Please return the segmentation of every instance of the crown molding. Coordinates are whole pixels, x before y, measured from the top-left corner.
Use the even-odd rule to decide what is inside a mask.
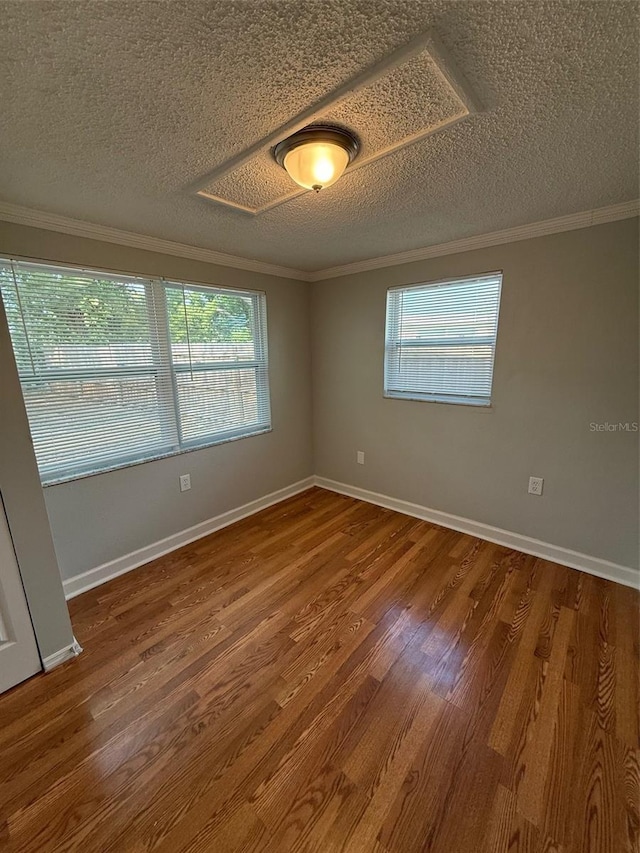
[[[8,222],[126,246],[252,272],[299,280],[309,280],[309,273],[288,267],[245,258],[208,249],[95,224],[0,201],[0,219]]]
[[[244,258],[204,248],[125,231],[69,218],[0,201],[0,220],[141,249],[248,271],[308,282],[315,282],[357,273],[419,261],[442,256],[579,229],[640,216],[640,199],[630,201],[494,232],[487,233],[444,243],[314,271],[307,271]]]
[[[634,217],[640,215],[640,200],[636,199],[605,207],[590,210],[502,230],[469,237],[449,242],[345,264],[308,273],[306,280],[319,281],[428,259],[557,233],[584,228]]]

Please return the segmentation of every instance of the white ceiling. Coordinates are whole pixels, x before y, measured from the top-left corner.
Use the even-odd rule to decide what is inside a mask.
[[[9,202],[94,223],[305,270],[314,270],[422,247],[626,201],[638,197],[638,4],[621,0],[525,2],[409,2],[405,0],[246,0],[238,2],[148,2],[33,0],[29,2],[1,2],[1,59],[0,198]],[[255,216],[195,196],[212,172],[417,35],[435,32],[483,109],[347,176],[321,194],[305,194]],[[382,128],[394,128],[395,116],[362,98],[353,112],[352,130],[380,141]],[[406,75],[406,104],[429,115],[432,103],[422,77]]]

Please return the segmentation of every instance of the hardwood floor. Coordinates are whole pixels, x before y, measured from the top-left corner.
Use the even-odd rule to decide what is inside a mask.
[[[633,590],[455,532],[314,488],[70,601],[75,633],[86,651],[75,661],[0,696],[0,848],[9,851],[163,851],[269,851],[347,851],[351,853],[469,852],[612,853],[638,851],[640,784],[638,713],[639,596]]]

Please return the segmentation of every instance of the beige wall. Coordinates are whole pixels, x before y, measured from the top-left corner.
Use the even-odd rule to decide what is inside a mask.
[[[315,474],[518,533],[629,567],[638,567],[638,432],[591,432],[591,422],[638,422],[638,220],[630,220],[319,282],[312,288]],[[386,287],[502,269],[504,276],[491,409],[389,399],[382,397]],[[526,494],[529,475],[545,478],[543,497]],[[356,450],[366,451],[366,465],[356,465]]]
[[[201,282],[260,289],[267,292],[273,432],[44,489],[62,576],[67,579],[299,480],[312,473],[535,538],[633,568],[638,562],[638,433],[591,432],[590,422],[638,421],[638,263],[636,219],[317,283],[312,287],[312,372],[309,354],[309,285],[302,283],[0,222],[0,253]],[[491,410],[382,398],[385,293],[388,286],[500,269],[505,272]],[[21,525],[36,509],[32,463],[16,460],[14,471],[32,465],[32,496],[21,505]],[[546,478],[543,498],[530,497],[526,491],[529,474]],[[0,376],[5,382],[14,370],[7,345],[0,356]],[[192,491],[179,493],[178,474],[192,475]],[[366,466],[356,465],[356,450],[366,451]],[[37,573],[31,576],[31,597],[38,591]]]
[[[199,282],[263,290],[267,293],[272,432],[47,488],[44,492],[62,576],[67,579],[313,474],[312,456],[309,339],[309,287],[303,283],[229,268],[0,222],[0,254],[15,255]],[[193,488],[188,492],[179,492],[178,475],[190,472]],[[0,374],[7,368],[0,364]]]

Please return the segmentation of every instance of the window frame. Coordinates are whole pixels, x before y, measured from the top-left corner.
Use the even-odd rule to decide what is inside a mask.
[[[164,314],[163,318],[169,350],[168,356],[173,387],[173,398],[179,445],[179,453],[272,431],[269,380],[266,295],[265,291],[246,290],[215,285],[205,285],[163,278],[158,280],[164,292],[164,298],[162,302]],[[250,361],[226,363],[186,364],[176,365],[173,359],[167,313],[166,292],[168,288],[218,292],[227,295],[236,295],[251,299],[253,310],[254,347],[259,356]],[[258,429],[247,432],[243,427],[212,433],[210,439],[185,441],[182,436],[177,379],[178,374],[235,370],[254,369],[256,378],[256,397],[260,400],[260,394],[266,394],[269,412],[268,426],[261,425]]]
[[[490,410],[493,406],[493,384],[504,274],[502,270],[493,270],[462,276],[454,276],[422,282],[400,285],[394,285],[387,288],[385,302],[385,327],[383,364],[383,398],[394,399],[422,402],[465,406],[478,410]],[[392,347],[399,351],[401,347],[422,346],[423,348],[433,346],[459,346],[467,342],[460,338],[444,338],[439,341],[425,343],[418,340],[408,343],[402,344],[399,335],[392,337],[392,313],[390,309],[392,293],[399,291],[404,292],[492,278],[499,278],[495,331],[493,338],[478,339],[473,342],[491,346],[491,377],[488,396],[465,394],[447,394],[440,392],[425,392],[390,388],[389,365],[389,355]]]
[[[147,455],[130,452],[112,458],[108,464],[99,464],[89,470],[83,467],[56,469],[48,465],[42,470],[38,467],[43,488],[74,481],[238,440],[272,432],[270,377],[268,353],[267,294],[262,290],[204,283],[84,265],[12,254],[0,256],[0,262],[10,265],[12,261],[84,272],[97,277],[101,275],[128,278],[138,281],[144,286],[150,324],[158,332],[158,346],[154,356],[154,368],[135,370],[124,368],[110,368],[79,370],[68,369],[48,370],[30,377],[21,375],[16,363],[20,383],[91,379],[95,377],[106,378],[130,375],[155,377],[159,403],[170,410],[175,436],[167,436],[166,449],[154,449]],[[176,289],[197,290],[210,294],[235,295],[251,299],[255,350],[258,357],[250,361],[204,366],[184,364],[177,370],[173,357],[166,296],[169,287]],[[267,415],[267,420],[260,420],[256,427],[249,430],[243,426],[210,434],[204,439],[182,440],[179,400],[176,378],[178,373],[220,370],[234,370],[253,367],[256,378],[256,397],[258,414],[262,405]],[[171,388],[161,389],[162,376],[169,376]],[[166,428],[167,418],[160,418],[160,428]]]

